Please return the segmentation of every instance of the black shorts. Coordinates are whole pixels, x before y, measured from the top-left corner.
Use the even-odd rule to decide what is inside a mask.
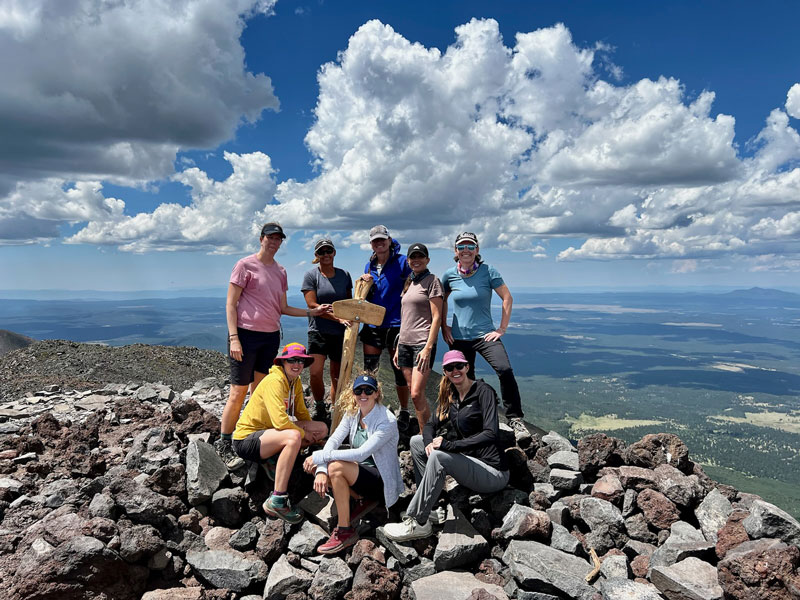
[[[399,334],[400,327],[395,327],[381,328],[364,326],[359,335],[360,340],[365,344],[375,347],[381,350],[386,349],[392,352],[394,349],[396,339]]]
[[[398,365],[402,368],[415,368],[418,355],[425,345],[410,345],[400,343],[398,346]],[[435,362],[437,345],[435,343],[431,349],[430,358],[430,366]]]
[[[383,483],[377,467],[358,463],[359,470],[356,481],[350,488],[363,497],[383,503],[385,499],[383,489]]]
[[[237,455],[243,459],[259,463],[264,461],[260,455],[260,438],[266,430],[261,430],[252,433],[242,440],[232,440],[232,448]]]
[[[341,362],[344,334],[338,334],[322,333],[315,330],[308,330],[308,353],[322,355],[328,358],[333,362]]]
[[[230,338],[228,342],[228,356],[231,384],[236,385],[248,385],[254,381],[254,371],[267,374],[272,366],[279,349],[280,339],[280,332],[261,332],[237,328],[238,338],[242,347],[242,361],[237,361],[230,356]]]

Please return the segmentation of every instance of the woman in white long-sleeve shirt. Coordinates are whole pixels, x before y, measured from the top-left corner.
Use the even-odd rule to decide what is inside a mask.
[[[304,469],[310,473],[315,472],[314,489],[322,496],[331,488],[337,509],[338,523],[329,540],[317,548],[320,554],[335,554],[354,544],[359,539],[352,523],[374,507],[382,500],[387,507],[393,505],[404,489],[397,456],[397,445],[399,436],[395,415],[381,403],[382,395],[379,384],[375,378],[366,373],[355,378],[351,391],[346,392],[344,400],[345,415],[335,431],[330,437],[322,450],[316,451],[304,462]],[[346,450],[337,449],[348,438],[351,448]]]

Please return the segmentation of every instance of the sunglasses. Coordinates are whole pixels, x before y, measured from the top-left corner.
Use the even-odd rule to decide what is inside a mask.
[[[284,359],[284,363],[291,364],[305,364],[305,359],[303,358],[286,358],[288,359]]]
[[[477,244],[457,244],[456,249],[460,251],[463,250],[468,250],[473,251],[477,248]]]
[[[332,254],[334,253],[334,250],[329,248],[324,248],[319,250],[315,253],[319,256],[322,256]]]
[[[467,363],[463,363],[459,362],[460,363],[451,363],[447,365],[443,366],[444,371],[448,372],[452,372],[454,370],[462,370],[468,366]]]
[[[353,390],[354,395],[357,396],[365,395],[369,396],[375,393],[377,391],[369,387],[363,386],[357,388]]]

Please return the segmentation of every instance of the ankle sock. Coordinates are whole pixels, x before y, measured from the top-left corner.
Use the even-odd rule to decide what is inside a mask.
[[[224,440],[232,441],[232,433],[220,433],[220,437],[223,441]]]

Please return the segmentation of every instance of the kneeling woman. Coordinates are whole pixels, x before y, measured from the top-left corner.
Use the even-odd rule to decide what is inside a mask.
[[[344,392],[345,415],[323,449],[315,452],[304,463],[305,470],[310,473],[315,472],[314,489],[322,496],[331,488],[337,509],[338,523],[329,540],[317,549],[322,554],[335,554],[355,543],[359,538],[351,524],[382,500],[387,507],[394,504],[404,489],[397,455],[398,431],[395,417],[391,411],[381,403],[382,395],[378,382],[371,375],[366,374],[356,377],[351,392]],[[337,449],[348,438],[351,448],[346,450]],[[351,496],[355,501],[351,511]]]
[[[302,512],[292,508],[287,496],[288,484],[292,468],[301,447],[319,442],[327,436],[327,426],[321,421],[312,421],[303,399],[303,391],[300,375],[314,360],[300,343],[289,343],[273,361],[274,365],[267,376],[258,384],[237,423],[233,436],[233,449],[242,459],[266,463],[268,476],[275,481],[273,492],[262,506],[266,514],[291,523],[302,521]]]
[[[387,524],[384,529],[387,536],[397,542],[426,537],[432,533],[429,515],[443,488],[446,476],[450,475],[461,485],[481,494],[499,491],[508,484],[509,474],[504,455],[498,445],[498,432],[497,397],[493,388],[481,380],[473,382],[467,375],[469,365],[464,354],[456,349],[444,354],[443,365],[444,374],[440,383],[437,409],[425,426],[422,435],[413,436],[410,443],[417,484],[417,490],[410,503],[402,523]]]

